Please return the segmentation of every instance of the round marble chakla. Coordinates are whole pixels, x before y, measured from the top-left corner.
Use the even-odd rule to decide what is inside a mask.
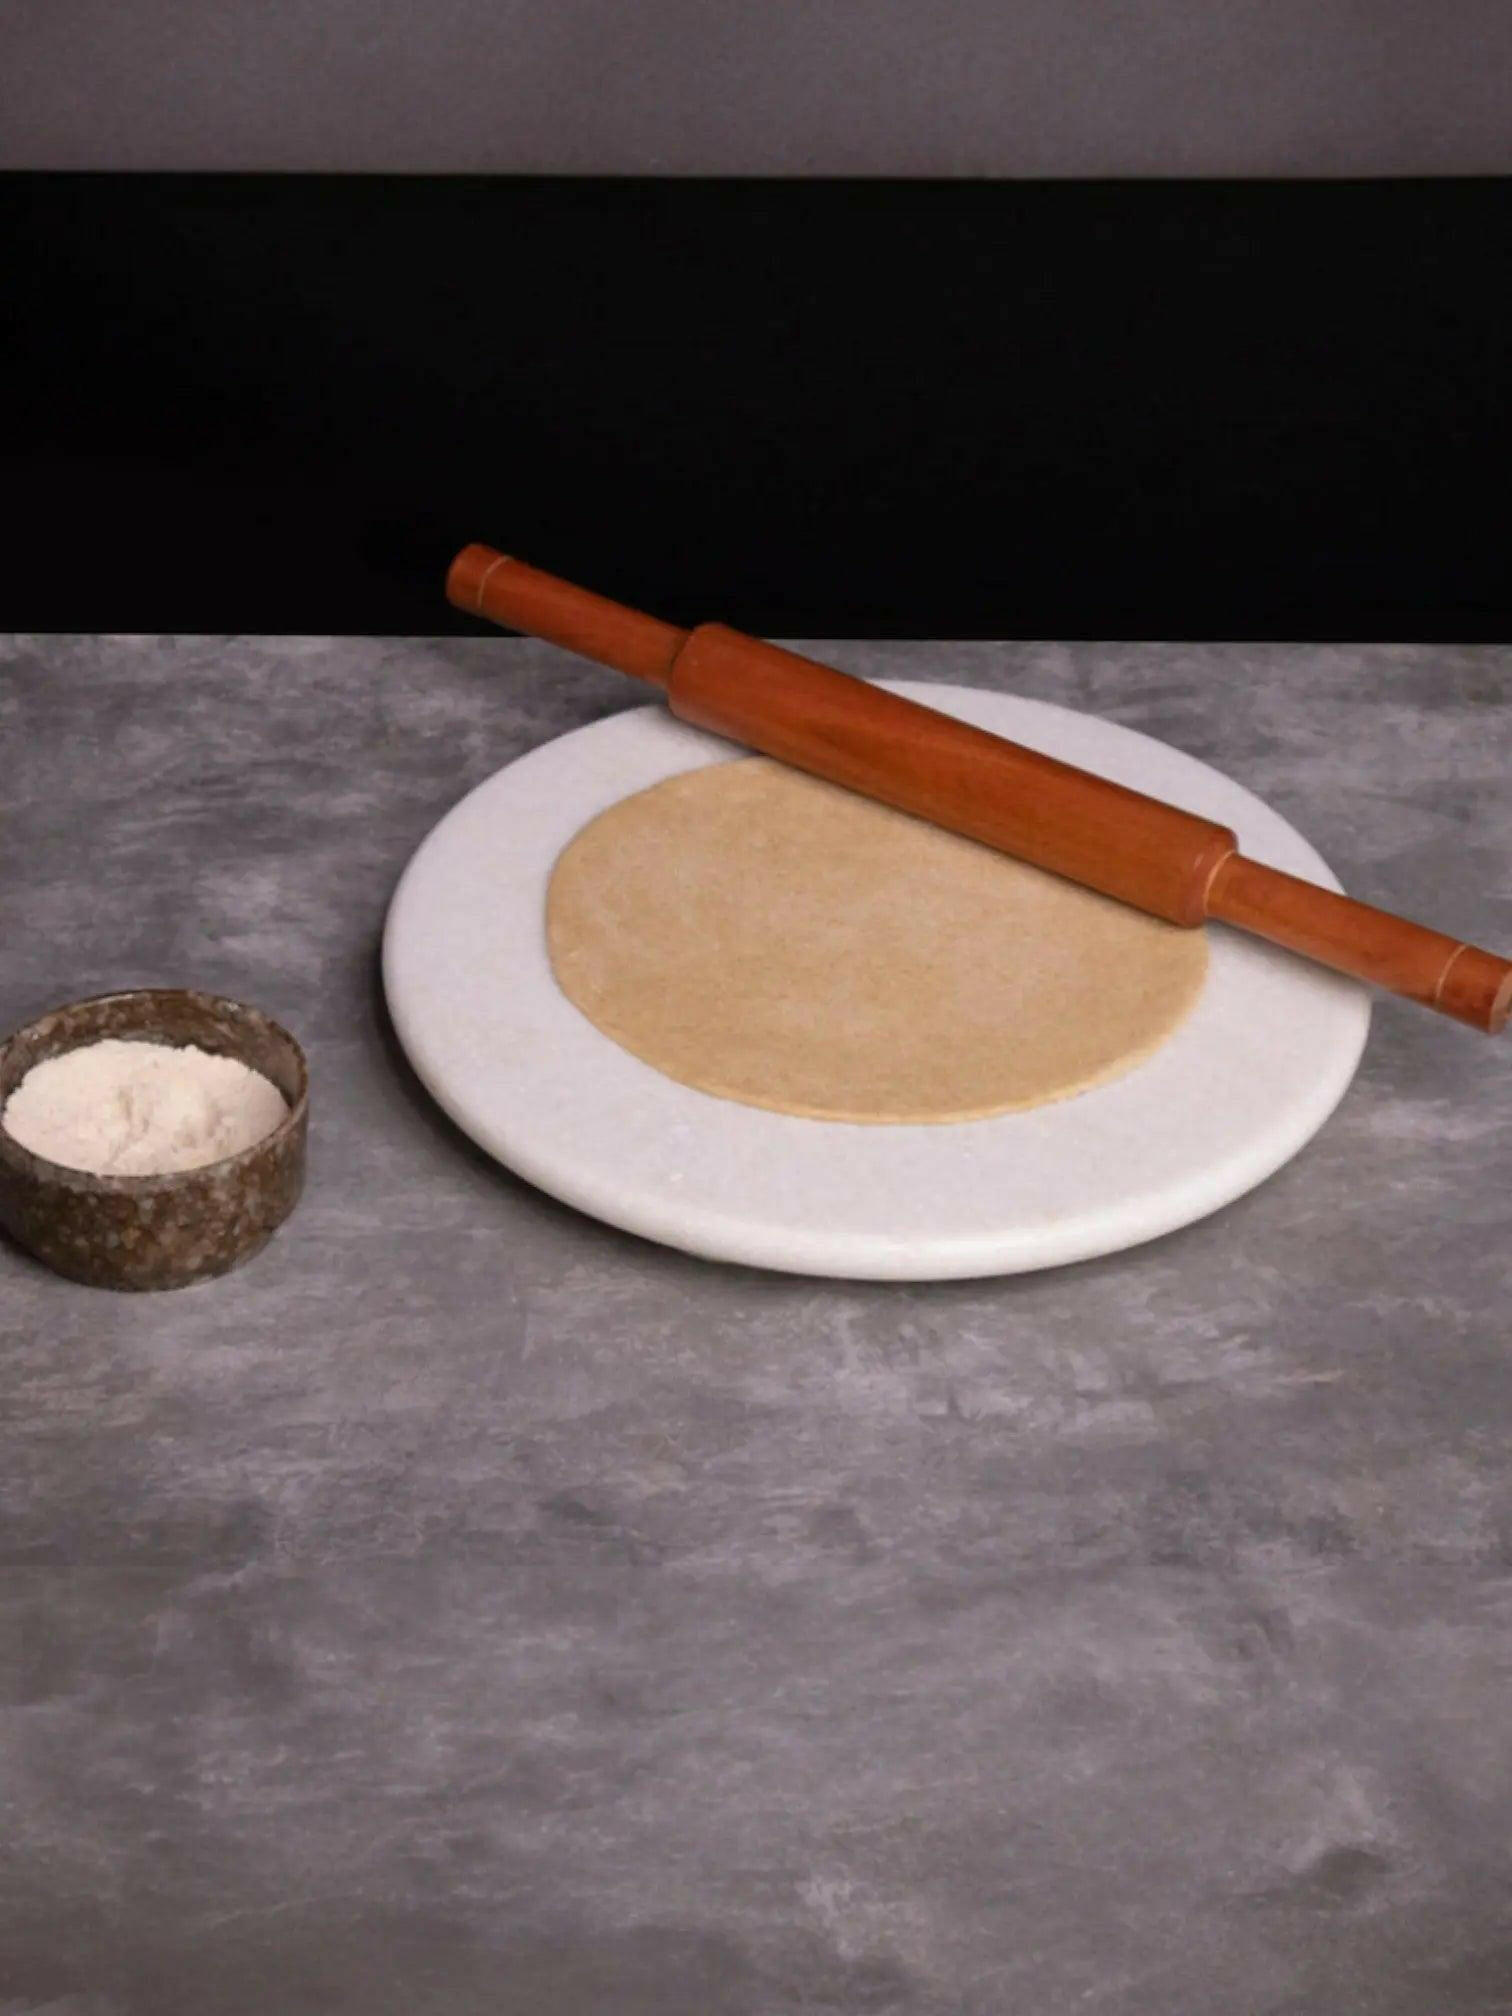
[[[900,1280],[974,1277],[1050,1266],[1124,1249],[1210,1214],[1265,1179],[1300,1149],[1326,1120],[1352,1080],[1369,1028],[1368,990],[1241,934],[1212,927],[1208,976],[1197,1004],[1162,1047],[1121,1076],[1066,1100],[997,1117],[942,1125],[858,1125],[797,1117],[713,1097],[668,1078],[603,1035],[563,996],[550,967],[543,925],[547,884],[560,849],[606,807],[668,777],[746,753],[650,707],[619,714],[540,747],[484,782],[446,816],[418,850],[395,892],[384,936],[384,979],[396,1031],[421,1080],[451,1117],[492,1156],[550,1194],[623,1229],[711,1258],[826,1276]],[[1108,721],[1014,696],[945,685],[890,680],[895,691],[1233,827],[1246,854],[1333,889],[1339,885],[1310,845],[1262,801],[1196,759]]]

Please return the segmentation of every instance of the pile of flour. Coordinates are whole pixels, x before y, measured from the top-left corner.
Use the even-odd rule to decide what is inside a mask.
[[[290,1110],[281,1093],[267,1078],[236,1059],[211,1054],[193,1046],[178,1047],[110,1038],[41,1062],[26,1075],[5,1104],[0,1126],[27,1150],[54,1163],[87,1172],[118,1175],[166,1174],[196,1168],[246,1150],[274,1130]]]

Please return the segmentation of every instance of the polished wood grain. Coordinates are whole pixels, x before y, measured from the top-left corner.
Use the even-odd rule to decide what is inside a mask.
[[[644,680],[665,686],[674,660],[689,633],[477,544],[470,544],[456,556],[447,574],[446,593],[454,605]]]
[[[666,688],[670,710],[690,723],[998,848],[1181,926],[1219,920],[1492,1034],[1505,1025],[1512,1002],[1512,961],[1246,859],[1230,830],[721,624],[680,630],[477,544],[459,553],[447,577],[447,595],[458,606]]]
[[[1236,853],[1219,866],[1208,895],[1207,916],[1250,932],[1343,973],[1435,1009],[1482,1031],[1494,1034],[1505,1025],[1512,1002],[1512,963],[1460,940],[1270,868]]]
[[[1206,886],[1216,866],[1238,843],[1227,829],[817,663],[712,623],[695,629],[672,664],[668,704],[680,718],[1051,870],[1178,924],[1201,923]]]

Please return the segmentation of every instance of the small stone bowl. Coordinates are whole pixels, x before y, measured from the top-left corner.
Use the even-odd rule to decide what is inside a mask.
[[[260,1071],[282,1091],[291,1111],[271,1134],[237,1154],[184,1172],[118,1177],[75,1170],[34,1155],[0,1127],[0,1224],[22,1246],[60,1275],[91,1285],[126,1290],[173,1289],[228,1272],[260,1251],[298,1203],[305,1180],[309,1073],[303,1051],[292,1036],[256,1008],[192,991],[140,989],[88,999],[59,1008],[0,1042],[0,1107],[35,1064],[105,1038],[148,1041],[231,1056]]]

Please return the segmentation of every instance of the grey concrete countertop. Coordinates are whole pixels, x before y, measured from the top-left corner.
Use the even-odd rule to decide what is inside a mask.
[[[836,1284],[712,1266],[599,1227],[496,1170],[431,1108],[394,1050],[375,982],[383,907],[412,848],[462,791],[540,740],[642,698],[627,682],[519,642],[11,639],[0,663],[5,815],[0,1023],[115,985],[184,982],[254,1000],[289,1022],[311,1054],[312,1184],[296,1219],[243,1273],[172,1296],[127,1298],[70,1286],[0,1248],[0,2011],[99,2016],[904,2012],[1447,2016],[1512,2008],[1512,1672],[1507,1049],[1408,1006],[1382,1003],[1359,1080],[1322,1136],[1269,1184],[1212,1219],[1143,1249],[1055,1273],[941,1287]],[[991,683],[1115,716],[1214,761],[1295,819],[1356,892],[1503,949],[1512,941],[1512,653],[1488,649],[825,645],[850,670]]]

